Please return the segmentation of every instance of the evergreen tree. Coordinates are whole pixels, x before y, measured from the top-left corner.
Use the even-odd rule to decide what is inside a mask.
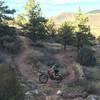
[[[70,22],[64,22],[60,27],[58,30],[58,33],[61,38],[61,41],[64,47],[64,49],[66,49],[66,45],[72,45],[73,43],[74,35],[74,31],[73,33],[74,28]]]
[[[3,1],[0,1],[0,23],[5,20],[11,20],[13,18],[8,15],[14,14],[15,10],[14,9],[12,10],[11,11],[7,5],[6,7]]]
[[[16,18],[15,19],[15,23],[17,26],[22,28],[28,21],[26,20],[25,15],[23,12],[22,14],[18,14]]]
[[[16,52],[20,50],[19,49],[20,45],[19,46],[20,42],[18,36],[17,38],[16,28],[14,27],[9,26],[6,22],[13,19],[11,16],[15,11],[16,10],[10,10],[8,6],[5,6],[4,2],[2,1],[0,1],[0,49],[4,50],[2,51],[7,51],[8,52],[9,50],[10,53],[14,52],[14,54],[16,50]]]
[[[47,31],[47,35],[51,37],[54,37],[56,34],[56,27],[54,21],[51,19],[47,21],[47,26],[46,24]]]
[[[24,29],[26,29],[26,33],[28,33],[26,35],[32,39],[34,41],[38,40],[39,39],[44,39],[46,34],[45,35],[46,32],[45,25],[47,21],[43,16],[42,18],[41,8],[39,7],[39,3],[38,5],[34,0],[28,0],[28,2],[27,2],[25,7],[26,13],[26,18],[28,21],[29,22],[25,25]]]
[[[90,26],[88,24],[88,17],[87,17],[82,13],[81,9],[79,9],[79,13],[77,14],[75,24],[76,22],[76,32],[77,46],[79,52],[79,49],[85,45],[93,45],[93,42],[91,41],[95,40],[95,37],[91,34],[90,30]]]

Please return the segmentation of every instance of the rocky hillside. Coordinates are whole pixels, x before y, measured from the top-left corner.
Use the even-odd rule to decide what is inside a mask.
[[[100,47],[99,43],[95,48],[96,52],[96,57],[98,62],[98,66],[94,68],[85,68],[87,67],[82,66],[76,62],[77,56],[77,52],[75,47],[71,46],[67,46],[65,51],[62,47],[61,45],[56,43],[42,42],[33,43],[29,38],[22,36],[20,36],[21,42],[22,40],[22,45],[20,53],[11,57],[10,55],[5,56],[7,60],[8,64],[12,66],[13,70],[15,70],[18,75],[19,81],[22,87],[25,94],[25,100],[93,100],[93,98],[98,98],[94,100],[100,100],[100,97],[97,95],[100,95],[100,55]],[[64,75],[64,78],[61,83],[58,84],[56,81],[48,79],[50,80],[46,83],[48,84],[43,84],[38,80],[39,76],[38,72],[40,71],[47,72],[48,67],[49,65],[47,64],[57,63],[58,63],[58,61],[61,66],[60,71],[61,74]],[[92,91],[99,90],[95,92],[97,93],[91,93],[95,95],[90,95],[90,93],[88,93],[88,89],[90,92],[92,88],[94,90]],[[89,88],[87,81],[89,82],[89,80],[86,80],[87,78],[91,78],[92,80],[89,84]],[[77,80],[81,78],[81,82]],[[84,75],[86,78],[85,80],[84,77],[83,77]],[[85,83],[83,86],[82,84],[85,82]],[[83,72],[83,67],[84,67],[84,71]]]
[[[77,80],[77,79],[82,78],[83,74],[82,75],[83,71],[80,65],[76,62],[77,55],[76,48],[72,46],[67,46],[66,50],[65,51],[63,50],[61,45],[60,44],[52,43],[48,43],[42,42],[44,43],[38,43],[34,44],[31,40],[25,37],[20,37],[21,40],[23,45],[20,53],[14,57],[14,62],[19,72],[22,77],[22,81],[21,83],[25,90],[26,99],[25,100],[64,100],[94,100],[91,98],[98,98],[95,100],[99,100],[99,97],[95,95],[87,95],[89,94],[85,91],[84,87],[78,84],[75,84]],[[62,82],[59,84],[56,83],[56,81],[50,80],[46,83],[48,84],[41,84],[38,79],[38,69],[39,69],[44,72],[46,72],[48,68],[48,64],[52,63],[53,62],[59,62],[59,63],[61,66],[60,72],[63,74],[64,74],[64,78]],[[99,73],[99,70],[95,77],[98,77]],[[81,73],[80,75],[79,73],[77,77],[76,71],[77,73],[81,72]],[[99,48],[97,48],[97,51],[100,51]],[[77,69],[78,68],[77,72],[75,69]],[[97,72],[98,71],[94,72],[97,73]],[[99,60],[99,55],[98,58]],[[91,76],[90,73],[89,75]],[[29,99],[26,98],[31,98]],[[79,67],[80,66],[80,70]],[[94,70],[93,68],[92,70]],[[91,85],[90,83],[89,85]],[[70,74],[67,74],[68,73]]]
[[[100,13],[89,13],[85,15],[89,18],[89,23],[91,27],[91,31],[97,38],[100,34]],[[72,13],[62,13],[57,16],[52,17],[52,18],[55,22],[58,26],[59,25],[65,21],[65,20],[70,21],[74,21],[75,19],[76,14]]]

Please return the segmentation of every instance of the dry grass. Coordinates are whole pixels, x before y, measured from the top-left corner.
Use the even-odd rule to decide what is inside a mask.
[[[56,63],[60,63],[58,62],[57,61],[57,60],[52,56],[56,53],[62,48],[61,45],[53,43],[52,44],[50,43],[44,43],[44,44],[43,48],[42,46],[38,47],[40,46],[36,47],[38,46],[33,46],[32,53],[31,51],[26,59],[27,63],[33,65],[33,67],[35,67],[39,69],[39,70],[43,69],[41,70],[45,69],[44,70],[48,69],[48,66]]]

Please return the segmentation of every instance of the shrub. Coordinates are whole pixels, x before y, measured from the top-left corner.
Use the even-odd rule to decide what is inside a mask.
[[[61,42],[61,43],[64,47],[64,49],[66,49],[66,45],[72,45],[74,42],[74,31],[73,33],[74,29],[74,28],[71,22],[64,22],[60,27],[58,30],[58,37],[59,35],[58,39],[59,37],[59,42]]]
[[[4,36],[2,37],[3,45],[2,49],[5,50],[10,53],[18,53],[18,52],[20,49],[21,45],[21,41],[18,37]]]
[[[79,57],[79,61],[81,65],[90,66],[95,66],[96,64],[96,59],[94,55],[94,52],[91,48],[87,47],[83,47],[79,50],[78,59]]]
[[[17,39],[13,40],[14,46],[13,44],[11,48],[9,48],[8,52],[15,54],[19,52],[21,48],[21,40],[19,38],[15,38]]]
[[[10,71],[8,66],[4,64],[0,64],[0,100],[24,100],[24,98],[22,90],[18,81],[14,72]]]
[[[84,75],[83,68],[81,67],[84,67],[79,64],[75,64],[75,67],[73,67],[75,73],[76,81],[74,82],[78,82],[79,80],[83,80],[85,78]]]
[[[85,75],[88,80],[92,80],[97,81],[95,80],[100,80],[100,76],[99,78],[100,74],[100,69],[98,68],[87,68],[89,69],[85,68],[84,71]]]
[[[52,47],[54,46],[50,47],[51,46],[47,47],[46,48],[46,44],[45,47],[41,47],[40,49],[40,47],[36,47],[36,49],[34,46],[34,50],[30,53],[26,59],[26,62],[29,64],[35,65],[36,68],[41,68],[39,69],[43,68],[42,69],[46,67],[47,66],[52,65],[56,63],[58,63],[58,61],[53,57],[53,53],[54,54],[60,49],[57,47]]]
[[[79,32],[77,32],[76,37],[77,42],[77,46],[78,50],[82,47],[86,45],[88,46],[92,46],[96,45],[95,37],[91,34],[89,33],[90,34],[86,34]]]
[[[99,92],[100,92],[100,82],[99,81],[95,81],[83,80],[85,81],[81,81],[80,84],[88,94],[95,94]]]
[[[85,91],[89,94],[93,94],[97,93],[97,89],[96,85],[94,81],[90,81],[85,79],[86,80],[83,80],[79,81],[78,85],[84,88],[84,92]]]
[[[84,88],[80,86],[76,85],[70,85],[72,86],[67,85],[63,85],[61,89],[61,92],[62,90],[63,94],[72,93],[82,93],[84,90]]]
[[[19,50],[21,44],[20,40],[17,36],[17,33],[15,28],[14,27],[10,27],[7,25],[0,24],[0,49],[3,49],[1,50],[6,51],[12,53],[17,53]]]
[[[99,81],[98,82],[97,81],[95,85],[97,89],[100,93],[100,81]]]

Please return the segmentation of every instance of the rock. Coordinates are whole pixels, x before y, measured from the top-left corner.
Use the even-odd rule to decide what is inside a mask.
[[[28,91],[24,94],[26,95],[30,95],[31,93],[32,92]]]
[[[38,85],[35,83],[31,81],[28,81],[27,84],[29,88],[30,86],[30,89],[34,90],[38,89]]]
[[[34,95],[35,93],[35,95],[39,95],[41,92],[37,89],[33,90],[30,90],[30,93]]]
[[[100,97],[96,95],[89,95],[86,100],[100,100]]]
[[[58,90],[56,94],[58,95],[62,95],[62,91],[60,90]]]
[[[23,87],[26,87],[26,84],[23,83],[19,84]]]
[[[25,95],[31,95],[36,94],[36,95],[40,94],[40,92],[37,88],[36,90],[31,90],[26,92]]]
[[[39,90],[37,89],[33,91],[35,92],[34,93],[38,95],[39,94]]]

